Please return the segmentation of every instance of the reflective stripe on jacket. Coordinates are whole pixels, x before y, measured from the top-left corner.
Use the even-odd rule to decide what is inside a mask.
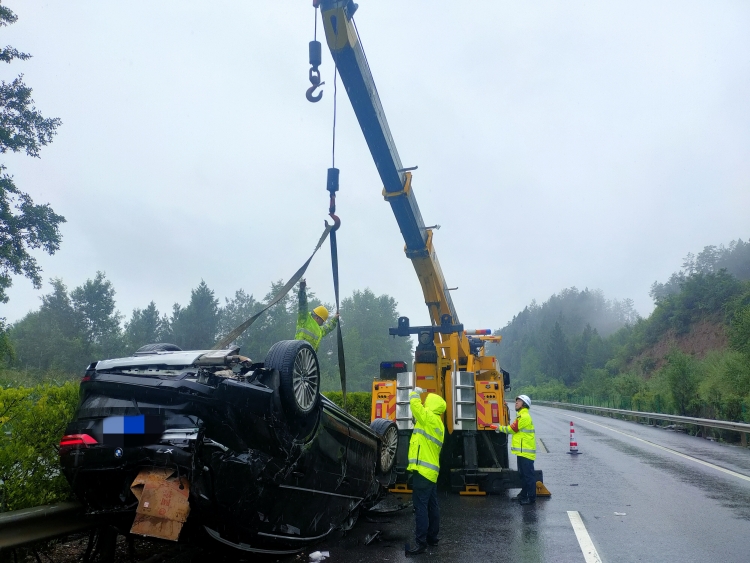
[[[527,458],[533,461],[536,456],[536,445],[534,425],[528,409],[524,407],[518,411],[516,419],[508,426],[503,426],[499,427],[499,431],[508,434],[512,434],[511,452],[516,455]]]
[[[444,425],[440,416],[446,410],[446,403],[439,395],[428,393],[423,406],[419,394],[413,391],[410,395],[410,405],[412,414],[415,419],[415,426],[410,440],[408,458],[409,463],[407,467],[407,471],[416,471],[431,482],[437,482],[440,466],[440,454],[444,438]]]
[[[321,326],[313,319],[312,314],[308,312],[308,305],[305,289],[300,289],[299,296],[298,315],[295,336],[295,340],[304,340],[311,344],[316,352],[323,337],[333,331],[339,318],[334,316],[333,318]]]

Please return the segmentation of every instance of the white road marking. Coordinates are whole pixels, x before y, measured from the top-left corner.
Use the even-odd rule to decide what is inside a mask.
[[[585,559],[585,563],[601,563],[601,559],[598,554],[578,512],[576,511],[567,511],[571,523],[582,551]]]
[[[575,416],[570,416],[586,423],[598,426],[652,446],[677,456],[717,470],[727,474],[750,482],[750,476],[745,475],[719,466],[702,460],[682,453],[677,451],[657,444],[648,440],[640,438],[628,433],[617,430],[608,426]]]
[[[538,441],[538,449],[540,449],[541,453],[549,453],[545,445],[541,439],[541,437]]]

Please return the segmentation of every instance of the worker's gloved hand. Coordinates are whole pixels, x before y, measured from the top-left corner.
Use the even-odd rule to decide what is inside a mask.
[[[496,431],[496,433],[500,433],[499,426],[500,425],[494,424],[493,424],[488,427]]]
[[[420,387],[414,387],[414,391],[417,393],[421,395],[421,394],[425,393],[425,389],[424,389]]]

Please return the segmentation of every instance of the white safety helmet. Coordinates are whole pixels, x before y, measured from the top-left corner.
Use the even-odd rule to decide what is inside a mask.
[[[520,395],[516,397],[516,401],[520,399],[525,404],[527,408],[530,408],[531,404],[531,399],[526,395]]]

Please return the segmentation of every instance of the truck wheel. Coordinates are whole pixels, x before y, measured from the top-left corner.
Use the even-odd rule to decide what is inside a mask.
[[[385,475],[391,471],[395,463],[398,443],[398,430],[397,426],[393,421],[385,419],[374,419],[369,427],[380,437],[378,456],[378,472]]]
[[[305,341],[297,340],[288,340],[278,342],[271,347],[265,359],[265,368],[279,370],[279,390],[281,403],[289,416],[304,416],[314,411],[318,406],[320,399],[320,370],[317,357],[311,345]]]

